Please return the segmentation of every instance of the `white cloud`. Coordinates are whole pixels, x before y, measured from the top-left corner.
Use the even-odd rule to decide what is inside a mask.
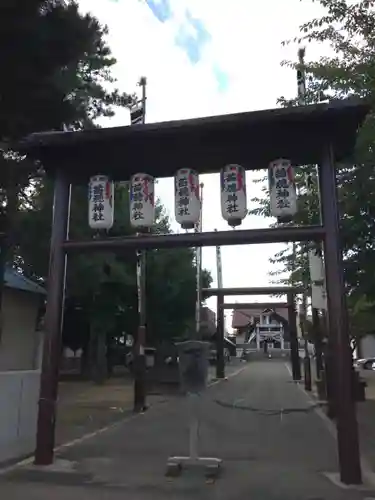
[[[182,19],[184,10],[188,7],[192,15],[201,19],[211,35],[211,40],[204,48],[201,61],[195,65],[191,64],[185,52],[174,44],[177,22],[159,22],[142,0],[80,0],[81,9],[90,11],[109,27],[110,33],[108,40],[114,54],[118,61],[114,72],[122,90],[133,91],[140,76],[145,75],[148,80],[147,122],[152,122],[212,115],[275,107],[277,98],[282,95],[290,97],[296,93],[295,73],[291,70],[279,66],[282,59],[295,59],[297,47],[293,46],[281,47],[281,41],[298,34],[298,26],[321,12],[319,5],[307,1],[293,0],[258,2],[251,0],[170,0],[178,19]],[[224,286],[267,286],[269,282],[268,272],[272,269],[267,259],[280,249],[280,245],[256,245],[222,248]],[[229,229],[221,217],[220,208],[219,175],[203,176],[204,187],[204,230]],[[157,193],[172,216],[173,214],[173,179],[162,179],[157,186]],[[215,249],[209,248],[203,250],[203,264],[216,278]],[[229,86],[225,92],[220,92],[213,68],[215,64],[228,75]],[[242,228],[266,227],[270,222],[262,218],[249,216],[243,223]],[[252,183],[255,173],[249,173],[247,181],[248,197],[259,194],[260,186]],[[122,111],[106,125],[113,126],[130,123],[126,111]],[[308,48],[307,57],[316,58],[319,54],[319,47]],[[249,137],[249,154],[251,154],[251,137]],[[213,306],[215,302],[211,298],[208,305]]]

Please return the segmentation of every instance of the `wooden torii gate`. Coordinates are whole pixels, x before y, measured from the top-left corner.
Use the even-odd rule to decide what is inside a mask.
[[[216,366],[217,374],[217,378],[225,378],[224,343],[224,309],[227,308],[224,300],[226,296],[267,295],[286,295],[288,307],[288,320],[290,332],[291,359],[293,380],[301,380],[301,372],[300,367],[296,317],[295,295],[303,293],[304,289],[300,287],[282,286],[273,286],[269,287],[252,287],[230,288],[206,288],[202,290],[203,297],[217,296],[217,362]]]
[[[337,413],[338,452],[341,480],[349,485],[361,483],[361,470],[355,404],[351,395],[352,371],[339,232],[335,162],[348,160],[354,149],[357,131],[369,111],[369,106],[366,102],[349,99],[343,101],[179,121],[73,132],[36,133],[13,145],[13,149],[33,160],[39,161],[55,184],[52,224],[44,343],[35,463],[47,466],[53,462],[63,301],[65,287],[66,255],[71,252],[110,251],[121,250],[122,254],[147,249],[306,241],[324,241],[330,334],[334,353],[335,397]],[[127,181],[137,172],[146,172],[154,177],[173,177],[177,168],[194,168],[200,173],[216,173],[227,164],[239,163],[247,170],[265,169],[276,158],[286,158],[294,165],[318,165],[321,200],[322,226],[291,226],[274,228],[189,234],[175,234],[73,241],[68,238],[68,230],[71,184],[87,184],[90,176],[99,174],[108,175],[115,181]],[[144,358],[140,347],[137,355]]]

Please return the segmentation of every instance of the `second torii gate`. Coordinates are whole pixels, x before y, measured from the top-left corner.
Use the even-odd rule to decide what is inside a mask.
[[[217,357],[216,372],[217,378],[225,378],[224,345],[224,313],[225,305],[224,296],[249,295],[286,295],[288,306],[288,318],[290,333],[291,360],[293,380],[301,380],[301,373],[299,357],[299,349],[297,335],[296,310],[295,305],[295,295],[303,293],[304,289],[300,287],[284,286],[272,286],[274,287],[224,288],[207,288],[202,290],[203,297],[217,296]]]

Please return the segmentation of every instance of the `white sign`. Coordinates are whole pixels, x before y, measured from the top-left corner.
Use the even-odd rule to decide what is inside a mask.
[[[154,188],[155,182],[153,177],[147,174],[139,173],[132,176],[130,183],[130,222],[133,227],[141,228],[149,228],[154,225],[155,213],[155,209]]]
[[[246,184],[246,178],[245,169],[239,165],[228,165],[221,170],[221,201],[222,217],[227,221],[230,226],[235,227],[241,224],[247,213]]]
[[[284,219],[289,220],[297,213],[297,197],[294,176],[294,171],[289,160],[281,159],[270,162],[268,170],[270,201],[270,212],[272,216]]]
[[[325,272],[323,260],[319,249],[313,248],[309,250],[308,254],[309,262],[310,278],[312,282],[324,282],[325,278]]]
[[[183,229],[193,229],[199,221],[200,215],[199,175],[195,170],[189,169],[181,169],[176,172],[175,179],[175,215],[176,221],[180,224]]]
[[[313,283],[311,287],[312,294],[311,297],[312,307],[316,309],[320,309],[327,310],[327,292],[324,283],[320,285],[318,285]]]
[[[113,226],[114,218],[114,186],[113,182],[109,180],[107,176],[101,175],[90,177],[89,186],[89,203],[88,218],[89,226],[93,229],[109,229]]]

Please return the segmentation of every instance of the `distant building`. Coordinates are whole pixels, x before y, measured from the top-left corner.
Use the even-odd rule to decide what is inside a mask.
[[[232,328],[236,330],[238,335],[245,334],[250,324],[255,323],[267,323],[267,315],[264,314],[264,308],[260,308],[257,303],[253,303],[242,309],[237,309],[233,311],[232,324]],[[274,308],[275,312],[287,320],[288,316],[287,304],[283,303],[280,303],[280,306]]]
[[[245,341],[260,349],[264,342],[269,343],[271,347],[280,348],[284,348],[284,340],[288,340],[284,327],[287,323],[288,317],[288,311],[287,304],[282,303],[271,310],[275,313],[273,318],[267,310],[258,303],[252,303],[243,308],[234,310],[232,320],[232,328],[236,330],[237,334],[245,337]]]

